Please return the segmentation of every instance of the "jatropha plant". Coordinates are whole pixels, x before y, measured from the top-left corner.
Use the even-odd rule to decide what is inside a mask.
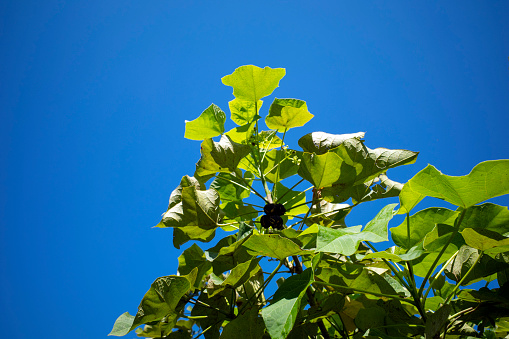
[[[275,98],[264,120],[269,130],[260,130],[262,99],[277,89],[286,69],[250,66],[241,66],[221,80],[225,85],[233,87],[234,99],[228,103],[232,120],[239,126],[225,132],[226,114],[213,103],[195,120],[186,122],[185,138],[201,141],[201,157],[192,176],[185,175],[169,198],[169,206],[157,227],[173,229],[173,245],[177,248],[190,241],[211,242],[220,227],[226,235],[212,247],[194,242],[178,257],[178,273],[156,279],[142,300],[135,316],[125,312],[116,321],[110,335],[122,336],[136,329],[137,336],[155,338],[436,338],[500,338],[509,334],[509,213],[508,208],[484,201],[509,193],[509,160],[486,161],[476,165],[468,175],[458,177],[445,175],[429,164],[404,185],[390,179],[387,174],[391,168],[414,163],[418,154],[409,150],[371,149],[366,146],[363,132],[348,134],[308,133],[298,140],[299,150],[290,148],[284,137],[293,128],[303,126],[313,117],[303,100]],[[363,226],[348,226],[344,219],[357,205],[379,199],[399,196],[399,204],[388,204]],[[390,229],[394,246],[380,252],[372,244],[389,240],[388,223],[397,213],[407,216],[402,224]],[[438,198],[451,204],[452,208],[434,207],[414,212],[414,208],[425,197]],[[484,287],[473,289],[466,286],[484,280]],[[487,288],[492,281],[500,287]]]

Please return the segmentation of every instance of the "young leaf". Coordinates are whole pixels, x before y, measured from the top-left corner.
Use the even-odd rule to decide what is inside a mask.
[[[306,290],[312,282],[314,278],[312,269],[308,268],[301,274],[295,275],[288,278],[284,282],[275,293],[272,303],[261,311],[262,316],[268,332],[273,339],[285,339],[293,327],[299,311],[301,302]]]
[[[284,76],[286,72],[284,68],[277,68],[273,69],[269,67],[261,68],[251,65],[246,65],[238,68],[230,75],[225,76],[221,79],[224,85],[233,87],[233,94],[237,99],[257,102],[262,98],[269,95],[279,86],[279,82]]]
[[[403,189],[400,195],[400,202],[401,206],[399,213],[406,213],[413,208],[426,196],[438,198],[465,209],[480,202],[509,193],[509,160],[494,160],[480,163],[474,167],[468,175],[457,177],[444,175],[431,165],[429,165],[418,173],[404,185]]]
[[[263,102],[262,100],[258,100],[257,106],[254,101],[249,101],[238,99],[237,98],[229,102],[229,106],[231,113],[231,119],[237,124],[241,126],[248,124],[252,122],[254,117],[258,114]],[[257,111],[255,110],[255,106],[259,110]]]
[[[211,139],[207,139],[202,142],[201,149],[201,153],[202,155],[196,166],[196,175],[202,176],[219,172],[225,172],[227,173],[234,172],[242,158],[249,154],[250,150],[249,146],[236,143],[231,140],[229,136],[223,135],[219,142],[215,142]]]
[[[271,129],[277,130],[279,132],[285,132],[292,128],[302,126],[308,122],[313,116],[308,110],[307,107],[306,102],[298,99],[281,99],[275,98],[269,109],[269,113],[265,120],[267,126]]]
[[[220,135],[224,132],[224,125],[226,118],[225,113],[216,105],[213,104],[204,111],[201,114],[198,118],[192,121],[186,121],[185,133],[184,137],[188,139],[195,140],[202,140]]]
[[[298,140],[299,146],[306,152],[319,154],[319,155],[327,153],[328,151],[337,147],[342,144],[346,140],[354,138],[359,140],[364,137],[365,133],[361,132],[348,134],[341,134],[339,135],[322,132],[314,132],[305,135]]]

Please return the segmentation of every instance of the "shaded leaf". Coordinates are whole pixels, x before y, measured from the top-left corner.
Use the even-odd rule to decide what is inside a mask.
[[[203,251],[200,247],[195,244],[193,244],[181,254],[178,259],[179,264],[178,271],[178,275],[186,275],[193,271],[191,270],[198,268],[196,280],[194,287],[196,289],[200,289],[201,281],[204,275],[208,274],[212,271],[212,267],[211,263],[207,260]]]
[[[405,213],[413,208],[426,196],[438,198],[465,209],[480,202],[502,195],[509,193],[509,160],[494,160],[480,163],[474,167],[468,175],[459,177],[444,175],[431,165],[422,170],[406,183],[400,195],[400,201],[401,207],[399,213]]]
[[[299,311],[301,302],[306,290],[313,281],[313,274],[312,269],[308,268],[303,273],[289,277],[278,289],[275,293],[273,300],[270,305],[263,309],[261,313],[268,332],[273,339],[285,339],[293,327]]]
[[[500,233],[505,236],[509,236],[509,209],[505,206],[501,206],[491,203],[484,203],[486,204],[472,206],[465,211],[465,215],[460,227],[460,231],[467,228],[484,229]]]
[[[298,171],[299,167],[298,163],[295,162],[293,158],[287,157],[285,151],[274,149],[266,153],[262,165],[265,178],[269,181],[273,183],[277,181],[282,180],[286,178],[296,174]],[[299,158],[300,153],[294,151],[293,155]]]
[[[267,126],[271,129],[277,130],[279,132],[285,132],[291,128],[303,126],[314,116],[308,111],[306,102],[298,99],[281,99],[275,98],[270,107],[268,116],[265,119]]]
[[[262,318],[258,316],[258,308],[249,308],[245,313],[240,315],[232,321],[227,324],[224,328],[220,338],[223,339],[236,339],[240,338],[249,339],[257,339],[262,338],[265,329],[265,325]]]
[[[192,121],[185,121],[185,133],[184,137],[188,139],[195,140],[202,140],[220,135],[224,132],[224,125],[226,118],[225,113],[216,105],[212,104],[204,111],[201,114],[198,118]]]
[[[286,72],[284,68],[277,68],[273,69],[269,67],[261,68],[251,65],[246,65],[238,68],[230,75],[225,76],[221,79],[224,85],[233,87],[233,95],[238,99],[256,102],[262,98],[271,94],[278,86],[280,81],[284,76]]]
[[[434,338],[440,333],[442,329],[448,322],[448,318],[450,313],[452,309],[449,304],[445,304],[439,308],[436,312],[432,313],[428,313],[428,318],[426,322],[426,326],[425,331],[426,338]]]
[[[240,286],[250,279],[249,278],[257,273],[261,268],[258,264],[261,258],[257,258],[241,263],[240,263],[233,268],[227,278],[222,282],[220,286],[213,291],[209,296],[213,296],[220,292],[226,288],[229,287],[234,289]]]
[[[448,243],[451,236],[455,229],[454,227],[449,225],[443,224],[437,224],[432,231],[425,236],[423,244],[424,248],[427,252],[440,252],[447,243]],[[451,241],[448,246],[444,253],[453,254],[461,248],[465,243],[462,236],[460,234],[456,233]]]

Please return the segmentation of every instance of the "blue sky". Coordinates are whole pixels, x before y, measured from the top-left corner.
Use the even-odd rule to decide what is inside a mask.
[[[0,293],[2,337],[15,338],[104,338],[118,315],[128,310],[132,313],[155,277],[176,273],[178,252],[171,246],[171,230],[152,229],[166,208],[169,195],[184,174],[192,174],[199,155],[199,142],[184,139],[184,119],[192,120],[213,102],[227,112],[227,102],[233,98],[231,88],[223,85],[219,79],[243,64],[286,68],[287,75],[261,110],[265,113],[274,96],[304,99],[315,116],[306,126],[291,131],[286,139],[294,148],[299,137],[314,130],[338,134],[365,131],[367,147],[403,148],[421,152],[416,164],[393,170],[393,179],[404,182],[429,163],[448,175],[466,175],[478,162],[509,157],[507,130],[509,109],[509,1],[462,1],[436,2],[377,1],[353,2],[322,1],[312,5],[307,1],[208,2],[202,1],[18,1],[0,2]],[[365,215],[352,216],[352,224],[366,223],[384,203],[365,206]],[[506,205],[509,201],[505,196],[494,201]]]

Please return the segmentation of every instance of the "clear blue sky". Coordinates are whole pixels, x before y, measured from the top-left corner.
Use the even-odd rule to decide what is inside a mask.
[[[365,131],[367,147],[403,148],[421,152],[416,164],[394,171],[396,181],[405,181],[429,163],[448,175],[466,175],[477,162],[509,157],[508,129],[509,99],[509,2],[505,1],[349,1],[262,1],[252,2],[230,1],[17,1],[1,1],[0,5],[0,295],[2,338],[105,338],[117,316],[126,311],[134,313],[141,298],[156,277],[176,273],[179,252],[172,248],[171,230],[151,229],[167,206],[168,197],[183,175],[192,174],[199,155],[199,142],[184,139],[184,119],[192,120],[213,102],[227,111],[227,102],[233,98],[231,88],[223,85],[219,79],[243,64],[286,68],[287,74],[261,111],[265,113],[273,96],[305,99],[315,119],[289,134],[290,145],[296,147],[296,140],[307,132],[320,131],[339,134]],[[367,205],[369,218],[377,212]],[[496,202],[507,205],[509,200],[503,197]],[[366,217],[351,223],[366,223]]]

